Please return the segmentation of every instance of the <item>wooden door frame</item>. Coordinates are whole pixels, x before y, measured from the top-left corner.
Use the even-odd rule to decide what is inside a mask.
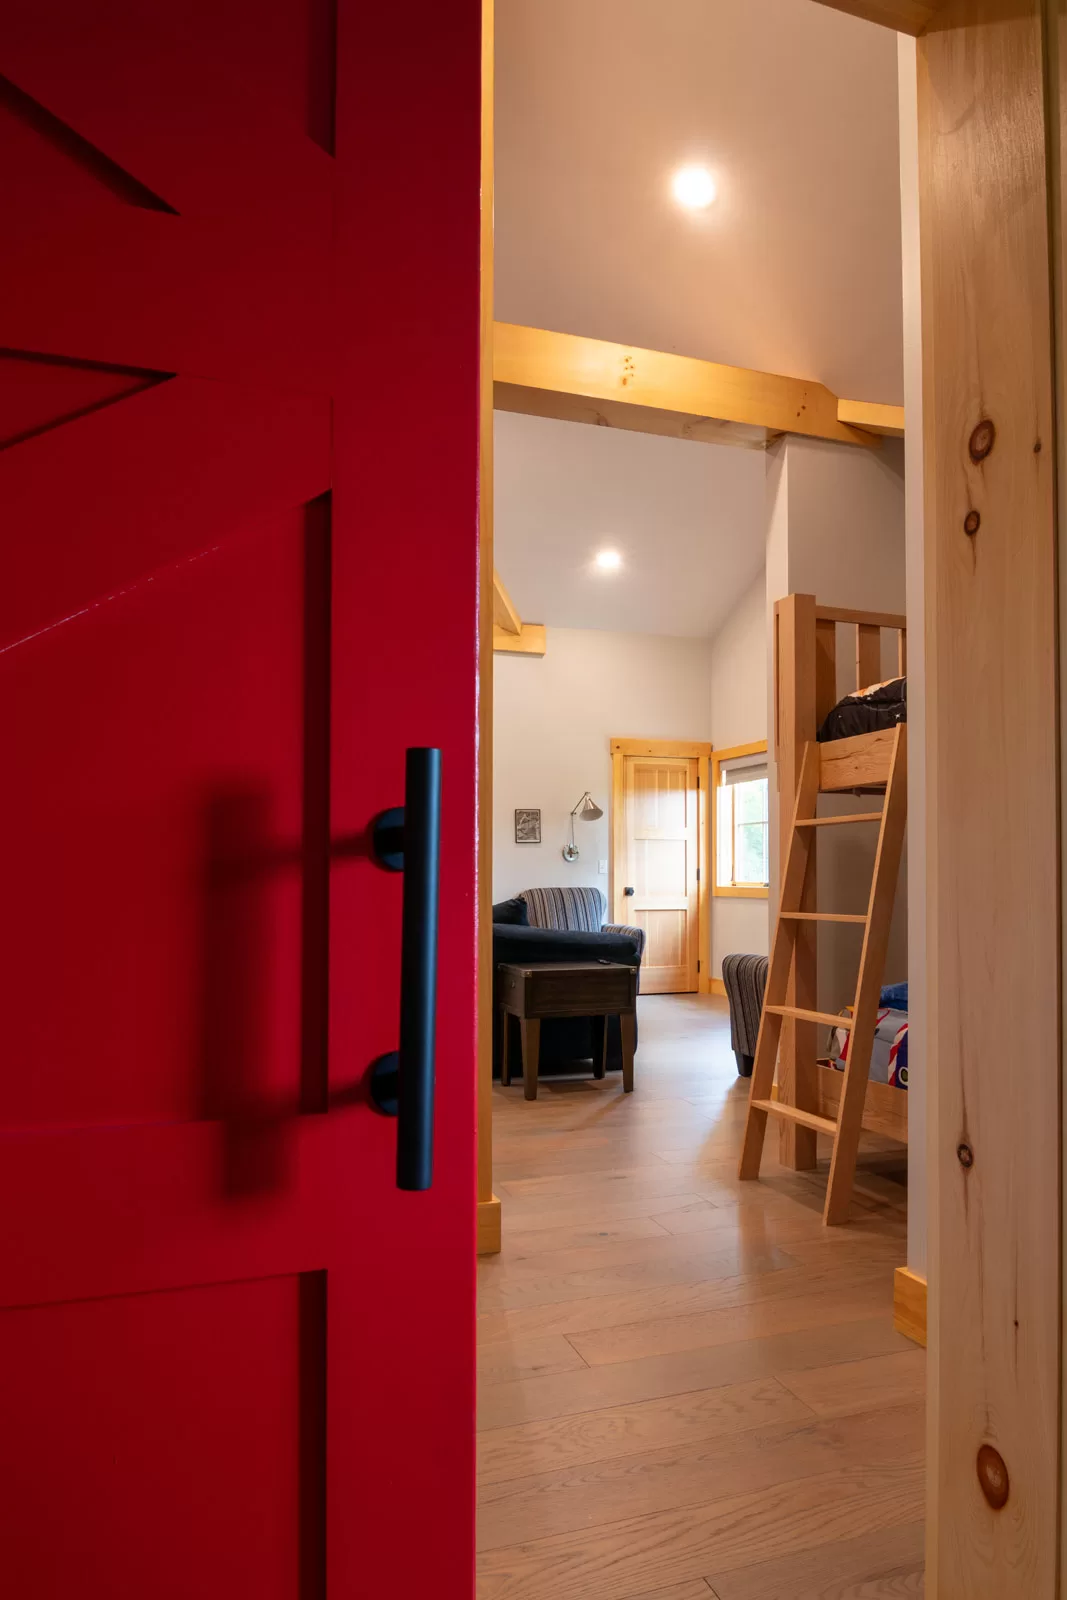
[[[697,993],[710,993],[710,926],[709,903],[710,875],[708,798],[709,771],[713,748],[710,741],[696,741],[612,737],[609,741],[612,763],[612,773],[609,878],[609,904],[611,919],[616,921],[619,915],[615,895],[615,864],[626,847],[621,828],[624,762],[626,756],[672,757],[697,760],[698,764],[698,826],[697,849],[698,873],[698,970]]]
[[[744,898],[769,900],[770,886],[719,886],[717,879],[717,811],[712,797],[719,787],[719,776],[723,762],[758,754],[768,755],[768,739],[761,739],[714,751],[711,761],[707,803],[708,827],[708,867],[711,898]]]
[[[926,1596],[931,1600],[1056,1600],[1067,1546],[1063,1323],[1064,1248],[1063,879],[1067,868],[1061,651],[1067,619],[1067,561],[1058,549],[1067,518],[1065,198],[1062,177],[1067,149],[1067,11],[1058,0],[819,0],[917,37],[922,304],[927,805],[929,1340]],[[1007,1058],[1030,1062],[1023,1109],[1002,1071]],[[1024,860],[1010,847],[990,872],[993,841],[1018,837],[1018,818],[1026,817]],[[964,822],[980,795],[982,826]]]
[[[927,683],[929,1059],[927,1089],[930,1134],[928,1600],[1054,1600],[1063,1545],[1061,1413],[1062,1151],[1061,890],[1061,704],[1056,619],[1059,526],[1052,463],[1067,487],[1063,403],[1054,422],[1053,392],[1063,401],[1063,127],[1057,90],[1065,62],[1057,0],[817,0],[918,37],[924,352],[925,558]],[[1031,847],[1049,866],[1022,915],[1016,873],[989,870],[989,848],[1021,815],[1032,816]],[[974,1019],[1012,1017],[1014,1057],[1030,1064],[1022,1115],[1017,1076],[1005,1071]],[[984,929],[986,962],[959,963],[952,935]],[[491,654],[482,643],[483,751]],[[492,886],[483,871],[481,894],[484,947]],[[482,1072],[491,1073],[490,1029],[483,1021]],[[482,840],[488,838],[489,784],[482,778]],[[1035,973],[1026,970],[1019,948],[1042,956]],[[993,759],[1008,728],[1012,761]],[[971,693],[955,693],[964,666],[970,674]],[[1023,486],[1021,498],[1008,501],[1007,481]],[[979,806],[982,827],[960,825]],[[967,281],[966,304],[949,291]],[[1057,956],[1050,982],[1046,952]]]
[[[482,143],[482,200],[480,254],[481,289],[479,558],[478,719],[478,783],[477,980],[478,1036],[476,1068],[478,1085],[477,1190],[476,1250],[480,1254],[499,1253],[501,1246],[501,1205],[493,1189],[492,1122],[493,1056],[493,936],[492,913],[493,818],[493,639],[494,615],[493,462],[494,126],[494,0],[483,0],[481,131]]]

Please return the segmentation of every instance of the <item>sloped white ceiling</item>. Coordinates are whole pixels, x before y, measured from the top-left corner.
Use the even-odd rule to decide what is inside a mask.
[[[502,319],[823,381],[845,397],[897,403],[902,400],[901,280],[895,35],[806,0],[497,0],[496,197],[497,316]],[[687,214],[671,198],[668,179],[678,166],[705,162],[717,176],[720,198],[707,213]]]
[[[495,508],[496,564],[523,619],[559,626],[700,637],[713,635],[764,565],[765,456],[760,452],[498,412],[495,418]],[[621,571],[605,575],[592,565],[597,550],[617,549],[624,560]]]
[[[902,399],[902,333],[896,55],[895,35],[806,0],[497,0],[496,311],[500,319],[820,380],[845,397],[899,403]],[[496,477],[497,564],[523,616],[552,624],[701,636],[715,633],[763,563],[765,458],[759,453],[498,413]],[[719,182],[719,199],[707,214],[685,214],[670,196],[669,179],[679,165],[708,164]],[[597,547],[620,548],[627,566],[617,578],[594,574],[588,564]]]

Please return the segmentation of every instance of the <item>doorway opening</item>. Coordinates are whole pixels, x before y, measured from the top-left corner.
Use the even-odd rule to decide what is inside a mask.
[[[503,1247],[481,1264],[481,1577],[491,1597],[521,1562],[530,1596],[582,1578],[592,1594],[785,1595],[786,1585],[922,1584],[925,1235],[908,1176],[923,1134],[902,1062],[922,1007],[921,969],[909,961],[909,929],[923,917],[920,849],[870,909],[882,834],[831,825],[860,810],[843,782],[803,820],[810,879],[796,903],[777,1075],[757,1116],[775,1119],[762,1159],[739,1176],[760,1014],[805,756],[850,695],[905,678],[921,703],[921,640],[906,667],[889,649],[916,600],[913,440],[905,439],[903,401],[920,356],[905,330],[905,300],[918,293],[909,208],[915,208],[913,44],[808,0],[652,6],[498,0],[496,14],[493,510],[492,936],[481,978],[495,1048],[483,1062],[493,1116],[493,1190]],[[880,1459],[901,1476],[895,1508],[860,1503],[857,1471]],[[811,1521],[800,1484],[823,1473],[842,1525]],[[650,1564],[640,1542],[656,1515],[686,1522]],[[779,1491],[789,1508],[757,1547],[742,1543]],[[623,981],[611,997],[592,967],[637,973],[632,1025]],[[856,1171],[834,1129],[856,1107]],[[790,99],[819,108],[798,150]],[[621,77],[640,90],[623,112],[614,90]],[[883,1041],[865,1024],[873,983]],[[723,1411],[756,1399],[756,1410],[726,1425]],[[796,1413],[761,1413],[769,1393]],[[728,1502],[739,1542],[716,1519]]]

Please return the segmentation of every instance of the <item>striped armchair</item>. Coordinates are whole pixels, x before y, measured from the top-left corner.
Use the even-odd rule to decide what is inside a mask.
[[[625,935],[633,941],[639,959],[644,955],[645,931],[638,926],[605,924],[607,906],[606,897],[598,887],[566,887],[562,888],[535,888],[521,891],[519,897],[527,906],[530,926],[560,931],[599,932]]]

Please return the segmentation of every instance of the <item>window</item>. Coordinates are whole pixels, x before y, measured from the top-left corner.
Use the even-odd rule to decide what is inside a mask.
[[[713,759],[713,773],[716,845],[715,854],[715,890],[717,894],[763,897],[767,894],[769,878],[769,806],[766,746],[762,744],[717,753]]]

